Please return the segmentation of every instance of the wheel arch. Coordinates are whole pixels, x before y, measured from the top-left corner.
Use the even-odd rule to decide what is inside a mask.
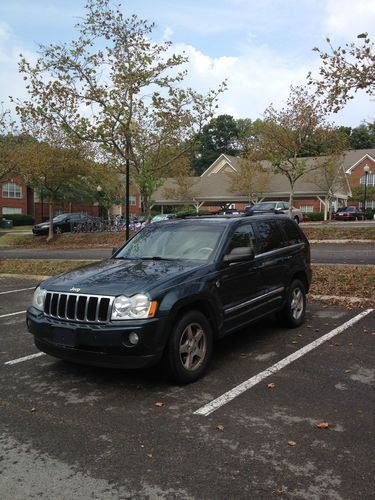
[[[309,290],[309,282],[307,278],[306,273],[303,271],[298,271],[292,275],[290,280],[289,285],[290,286],[293,281],[296,280],[300,280],[304,285],[305,289],[305,293],[307,294]]]
[[[201,312],[207,319],[211,327],[214,340],[219,337],[220,327],[219,319],[217,318],[217,314],[215,314],[215,308],[213,304],[206,298],[195,298],[189,301],[181,301],[175,304],[174,308],[171,312],[171,320],[170,324],[171,326],[169,336],[172,331],[174,326],[180,317],[181,317],[186,313],[190,311],[195,310]]]

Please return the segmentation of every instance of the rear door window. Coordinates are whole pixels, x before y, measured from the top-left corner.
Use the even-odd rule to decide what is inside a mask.
[[[256,254],[260,254],[264,253],[281,248],[284,246],[282,234],[280,230],[275,221],[260,221],[256,223]]]

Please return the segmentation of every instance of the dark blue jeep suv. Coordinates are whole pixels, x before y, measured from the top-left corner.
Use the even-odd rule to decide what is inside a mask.
[[[201,377],[209,365],[214,341],[270,314],[276,313],[280,321],[288,327],[297,327],[303,322],[306,308],[306,296],[311,282],[310,249],[308,241],[296,223],[283,215],[261,215],[257,216],[219,216],[178,219],[147,225],[113,255],[110,259],[50,278],[40,284],[35,291],[32,305],[27,312],[27,324],[39,349],[58,358],[99,366],[123,368],[140,368],[164,360],[172,377],[179,383],[189,383]]]

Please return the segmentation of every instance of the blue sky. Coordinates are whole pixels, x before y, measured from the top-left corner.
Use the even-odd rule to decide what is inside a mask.
[[[191,1],[171,0],[131,0],[122,2],[124,12],[154,21],[157,25],[153,35],[155,40],[169,39],[174,43],[175,51],[185,50],[190,60],[188,83],[202,92],[217,85],[227,77],[229,90],[220,99],[219,113],[228,113],[238,117],[259,118],[271,101],[278,108],[287,97],[290,85],[304,84],[307,73],[311,70],[317,74],[320,58],[311,50],[315,45],[325,49],[325,39],[327,35],[338,45],[354,39],[356,34],[366,31],[375,38],[375,0],[369,0],[221,0]],[[31,60],[35,59],[38,43],[50,43],[69,40],[75,36],[74,25],[84,12],[84,0],[0,0],[0,99],[9,108],[8,95],[25,97],[24,84],[17,71],[18,53],[23,53]],[[363,93],[357,96],[343,111],[333,117],[335,123],[356,126],[364,120],[375,120],[374,103]]]

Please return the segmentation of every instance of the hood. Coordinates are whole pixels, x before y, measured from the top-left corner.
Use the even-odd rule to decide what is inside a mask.
[[[191,261],[166,261],[109,259],[101,262],[89,265],[48,279],[41,284],[42,288],[52,291],[67,292],[72,291],[87,294],[109,295],[111,296],[123,294],[129,296],[139,293],[147,293],[156,288],[163,288],[177,284],[186,279],[186,275],[199,268],[206,267],[206,263],[199,263]]]

